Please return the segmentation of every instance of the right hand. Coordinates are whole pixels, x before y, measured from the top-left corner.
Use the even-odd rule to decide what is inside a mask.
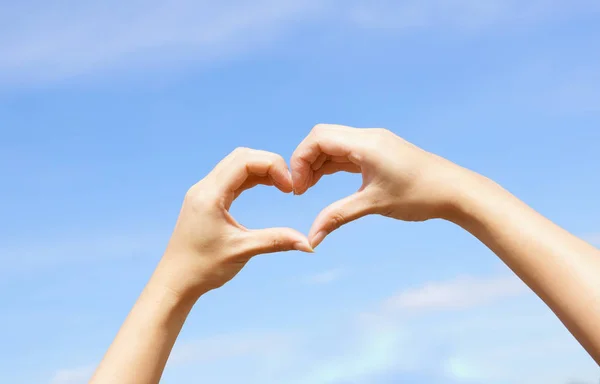
[[[363,184],[357,192],[332,204],[320,213],[313,224],[308,236],[312,246],[316,246],[332,231],[349,222],[369,214],[378,214],[406,221],[423,221],[434,218],[445,218],[453,208],[457,192],[456,188],[470,172],[447,160],[421,149],[397,136],[388,130],[375,128],[361,129],[337,125],[318,124],[297,148],[291,157],[291,167],[295,194],[302,194],[318,182],[322,176],[342,171],[362,174]]]
[[[238,148],[221,161],[206,177],[190,188],[186,196],[176,225],[164,256],[157,270],[161,285],[182,297],[196,299],[202,294],[210,290],[221,286],[233,278],[246,264],[252,257],[261,254],[294,250],[312,252],[307,238],[297,231],[290,228],[269,228],[257,230],[250,230],[238,223],[229,212],[232,203],[243,192],[258,185],[273,185],[286,194],[292,192],[292,182],[287,165],[282,157],[273,153],[245,148]]]

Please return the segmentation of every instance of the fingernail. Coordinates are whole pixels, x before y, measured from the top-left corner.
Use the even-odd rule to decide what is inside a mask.
[[[273,181],[274,186],[278,188],[278,189],[285,190],[285,187],[280,183],[274,180]]]
[[[288,169],[287,174],[288,172],[288,178],[292,187],[291,192],[295,194],[294,191],[294,187],[293,178],[291,173]]]
[[[298,180],[301,177],[300,172],[296,171],[293,171],[291,174],[292,179]]]
[[[318,231],[320,232],[316,233],[311,242],[311,245],[313,249],[315,248],[323,241],[327,234],[325,231]]]
[[[297,186],[295,182],[296,181],[300,180],[300,173],[296,171],[291,172],[291,176],[293,192],[294,195],[298,195],[297,190]]]
[[[296,242],[293,247],[295,250],[304,252],[309,253],[314,253],[314,249],[308,243],[303,241],[298,241],[300,242]]]

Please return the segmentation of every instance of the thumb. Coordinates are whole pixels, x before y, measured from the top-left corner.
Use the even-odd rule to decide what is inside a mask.
[[[364,216],[374,213],[374,207],[370,199],[368,199],[368,190],[361,190],[330,205],[319,213],[312,226],[308,237],[313,248],[319,245],[325,237],[335,230],[348,223]]]
[[[245,232],[245,238],[243,242],[244,246],[244,254],[250,257],[261,254],[296,250],[310,253],[314,252],[306,236],[295,230],[290,228],[267,228],[269,229],[251,230]]]

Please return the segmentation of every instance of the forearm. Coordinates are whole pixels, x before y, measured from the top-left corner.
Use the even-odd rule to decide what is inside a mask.
[[[159,382],[171,350],[194,303],[188,299],[184,300],[181,296],[166,287],[164,273],[159,266],[143,291],[123,325],[92,379],[90,384],[106,384],[110,383],[129,384],[153,384]]]
[[[91,384],[153,384],[158,383],[175,342],[192,307],[200,296],[227,283],[256,255],[293,250],[312,251],[308,239],[297,231],[287,228],[267,228],[259,230],[249,230],[240,226],[228,211],[234,199],[247,189],[259,184],[276,186],[284,193],[292,192],[292,179],[284,159],[276,154],[244,148],[239,148],[222,160],[212,172],[189,189],[185,196],[179,216],[165,253],[155,272],[122,327],[91,381]]]
[[[498,185],[478,175],[470,175],[466,184],[462,186],[455,213],[450,219],[474,235],[502,259],[556,314],[571,332],[600,365],[600,251],[582,240],[572,235],[539,214]]]

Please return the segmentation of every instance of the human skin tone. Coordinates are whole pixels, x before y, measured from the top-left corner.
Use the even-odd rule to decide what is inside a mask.
[[[493,181],[419,148],[384,129],[360,129],[336,125],[317,125],[292,155],[291,164],[295,194],[303,194],[324,175],[344,171],[362,174],[363,183],[359,191],[325,208],[317,217],[308,236],[314,248],[330,233],[346,223],[369,214],[378,214],[406,221],[423,221],[431,219],[445,219],[460,226],[472,234],[488,247],[545,302],[593,358],[600,365],[600,251],[596,248],[559,227],[529,207]]]
[[[489,247],[548,305],[595,360],[600,361],[600,251],[552,223],[492,181],[413,145],[384,129],[361,129],[335,125],[317,125],[298,147],[291,158],[291,176],[284,160],[273,153],[239,148],[219,163],[211,173],[188,191],[167,250],[101,363],[90,383],[148,384],[159,382],[170,352],[190,310],[202,295],[221,286],[234,277],[252,257],[259,254],[291,250],[310,252],[332,232],[348,222],[370,214],[377,214],[406,221],[448,220],[467,230]],[[228,211],[234,199],[245,190],[259,184],[272,185],[287,193],[303,194],[322,177],[342,171],[362,174],[363,184],[357,192],[325,208],[316,218],[307,237],[289,228],[250,230],[238,224]]]
[[[293,229],[281,228],[250,230],[240,225],[228,212],[232,203],[242,192],[259,184],[274,185],[284,193],[292,192],[292,182],[285,160],[278,155],[266,152],[240,148],[221,161],[211,173],[188,191],[173,233],[164,255],[91,380],[91,384],[143,384],[158,383],[172,348],[193,305],[204,293],[221,286],[234,277],[252,257],[259,254],[293,250],[313,252],[306,237]]]

